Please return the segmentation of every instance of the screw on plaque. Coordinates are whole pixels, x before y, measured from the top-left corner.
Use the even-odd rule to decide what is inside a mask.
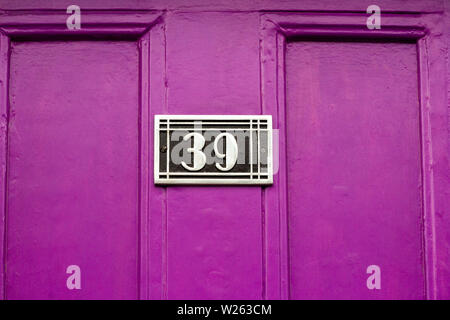
[[[164,153],[167,151],[167,146],[162,146],[160,149],[161,152]]]

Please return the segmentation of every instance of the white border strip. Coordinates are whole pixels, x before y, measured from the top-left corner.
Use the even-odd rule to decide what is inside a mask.
[[[270,115],[155,115],[154,120],[154,183],[164,185],[175,185],[179,184],[188,185],[215,185],[219,184],[228,185],[269,185],[273,184],[273,165],[272,116]],[[213,178],[209,179],[199,178],[183,178],[177,179],[159,178],[160,174],[167,174],[167,172],[159,172],[160,157],[159,159],[160,151],[159,137],[160,129],[160,120],[196,120],[200,121],[217,120],[267,120],[267,129],[261,129],[268,132],[267,161],[267,173],[262,174],[269,177],[266,179],[254,178],[251,172],[238,173],[241,175],[249,175],[249,178],[240,178],[236,179],[230,178]],[[224,129],[213,129],[216,130],[236,130],[233,128],[226,128]],[[228,176],[239,175],[231,173]],[[170,150],[167,150],[168,158]],[[208,173],[208,175],[214,175],[214,173]],[[196,175],[203,175],[197,172]],[[166,127],[162,129],[166,132]],[[193,130],[191,127],[189,130]]]

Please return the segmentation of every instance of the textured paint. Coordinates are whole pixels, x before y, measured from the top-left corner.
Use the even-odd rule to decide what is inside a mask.
[[[276,299],[320,297],[357,298],[450,298],[449,140],[448,45],[448,0],[380,0],[383,29],[370,34],[365,25],[367,4],[358,0],[285,0],[230,1],[212,0],[78,0],[82,12],[81,31],[66,30],[67,2],[60,0],[0,0],[0,288],[0,298],[45,298],[238,299]],[[153,114],[272,114],[275,128],[280,128],[280,167],[271,187],[158,187],[151,182],[153,158]],[[368,291],[366,267],[378,263],[382,272],[381,291]],[[73,264],[81,266],[81,290],[66,289],[66,267]],[[328,35],[324,42],[298,42],[298,36],[314,37]],[[357,36],[367,42],[344,42]],[[349,159],[346,150],[356,151]]]
[[[309,298],[342,299],[348,298],[415,299],[424,297],[424,283],[421,214],[422,216],[419,109],[417,71],[417,52],[414,44],[379,43],[292,42],[287,45],[287,118],[288,170],[289,228],[291,272],[291,297],[295,299]],[[371,264],[379,265],[382,272],[382,290],[368,291],[363,281],[368,277],[363,271]]]
[[[47,299],[74,298],[137,298],[137,183],[138,56],[137,45],[132,42],[111,43],[105,42],[24,42],[12,44],[11,55],[8,196],[7,235],[7,269],[6,286],[7,298],[43,298]],[[73,264],[79,265],[82,272],[83,289],[70,291],[65,287],[66,267]]]
[[[168,271],[168,299],[186,298],[199,299],[225,298],[230,299],[261,299],[262,276],[261,211],[261,192],[259,187],[198,187],[167,187],[168,215],[167,229]],[[253,58],[258,54],[257,28],[258,14],[209,14],[199,13],[191,15],[181,14],[172,15],[168,21],[173,27],[168,29],[168,84],[169,88],[168,111],[172,114],[260,114],[258,95],[259,86],[258,61]],[[249,37],[241,37],[243,31]]]
[[[339,1],[333,0],[285,0],[281,1],[273,0],[79,0],[75,2],[82,8],[91,9],[131,9],[177,10],[188,11],[255,11],[262,10],[283,11],[319,10],[323,11],[327,10],[332,11],[356,11],[365,12],[366,8],[374,2],[357,0],[343,0]],[[387,11],[414,12],[435,12],[442,11],[443,7],[443,0],[409,0],[407,4],[402,0],[380,0],[376,2],[379,6]],[[18,4],[18,0],[1,0],[0,4],[2,9],[58,9],[70,5],[64,0],[55,0],[51,1],[41,0],[21,0]]]

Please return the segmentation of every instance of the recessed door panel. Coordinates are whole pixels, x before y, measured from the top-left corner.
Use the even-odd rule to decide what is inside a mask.
[[[132,299],[137,298],[137,269],[138,225],[137,221],[138,177],[138,51],[136,42],[80,41],[12,42],[10,72],[10,105],[7,204],[7,218],[6,295],[8,299]],[[67,279],[75,272],[67,269],[72,264],[81,269],[81,289],[68,289]]]
[[[424,279],[422,239],[422,227],[420,117],[418,90],[417,49],[414,43],[298,41],[288,43],[286,56],[287,88],[287,144],[290,278],[290,294],[292,299],[343,299],[347,298],[364,299],[424,299]],[[374,272],[366,269],[372,265],[379,266],[381,273],[381,288],[369,288],[366,281]]]

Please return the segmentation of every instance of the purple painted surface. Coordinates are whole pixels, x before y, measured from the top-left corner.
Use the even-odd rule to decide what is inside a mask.
[[[316,10],[327,11],[343,11],[347,10],[358,11],[364,11],[372,2],[368,1],[364,2],[360,0],[342,0],[338,2],[334,0],[285,0],[281,1],[271,0],[230,0],[226,1],[220,0],[78,0],[77,3],[81,8],[92,9],[103,9],[107,8],[116,9],[137,9],[170,10],[195,11],[209,11],[213,10],[220,11],[255,11],[259,10],[284,11]],[[447,0],[409,0],[407,4],[402,0],[380,0],[376,3],[388,12],[438,12],[443,10],[443,3]],[[16,0],[0,0],[1,8],[9,10],[20,9],[58,9],[69,6],[65,0],[55,0],[51,1],[41,0],[22,0],[19,2]]]
[[[133,299],[137,297],[137,183],[138,55],[136,42],[24,42],[12,44],[11,53],[8,188],[6,295],[8,299],[29,298],[59,299],[64,298],[118,298]],[[82,290],[67,290],[66,285],[66,267],[73,264],[80,266],[82,275]]]
[[[384,298],[450,299],[449,125],[448,0],[380,0],[383,30],[369,31],[365,26],[367,4],[357,0],[252,1],[174,0],[79,0],[82,11],[82,30],[66,31],[66,1],[0,0],[0,259],[0,298],[89,299],[101,298],[191,299]],[[153,114],[272,114],[275,129],[280,129],[280,166],[271,187],[155,187],[151,180],[153,164]],[[382,269],[382,290],[370,292],[366,286],[368,264],[378,264]],[[65,268],[71,264],[81,265],[82,290],[67,290]],[[357,35],[367,42],[336,41],[312,42],[294,41],[292,37],[321,35],[349,40]]]
[[[168,299],[182,298],[203,299],[223,298],[230,299],[261,299],[262,276],[261,211],[261,190],[257,187],[201,187],[167,187],[168,219],[167,225],[168,275]],[[258,16],[245,14],[209,14],[200,13],[191,15],[179,14],[171,16],[168,20],[173,26],[168,32],[168,84],[169,88],[168,107],[169,114],[260,114],[258,95],[259,84],[258,71],[258,60],[253,59],[258,54],[257,29]],[[216,34],[226,35],[226,42]],[[242,32],[247,33],[248,37],[242,38]],[[250,79],[249,70],[253,71]]]
[[[292,42],[287,45],[286,72],[287,99],[288,197],[291,280],[291,298],[296,299],[312,298],[317,299],[419,299],[424,297],[424,275],[423,271],[420,133],[417,69],[417,51],[414,44],[329,42]],[[378,265],[382,272],[382,290],[367,290],[365,269],[371,265]]]

